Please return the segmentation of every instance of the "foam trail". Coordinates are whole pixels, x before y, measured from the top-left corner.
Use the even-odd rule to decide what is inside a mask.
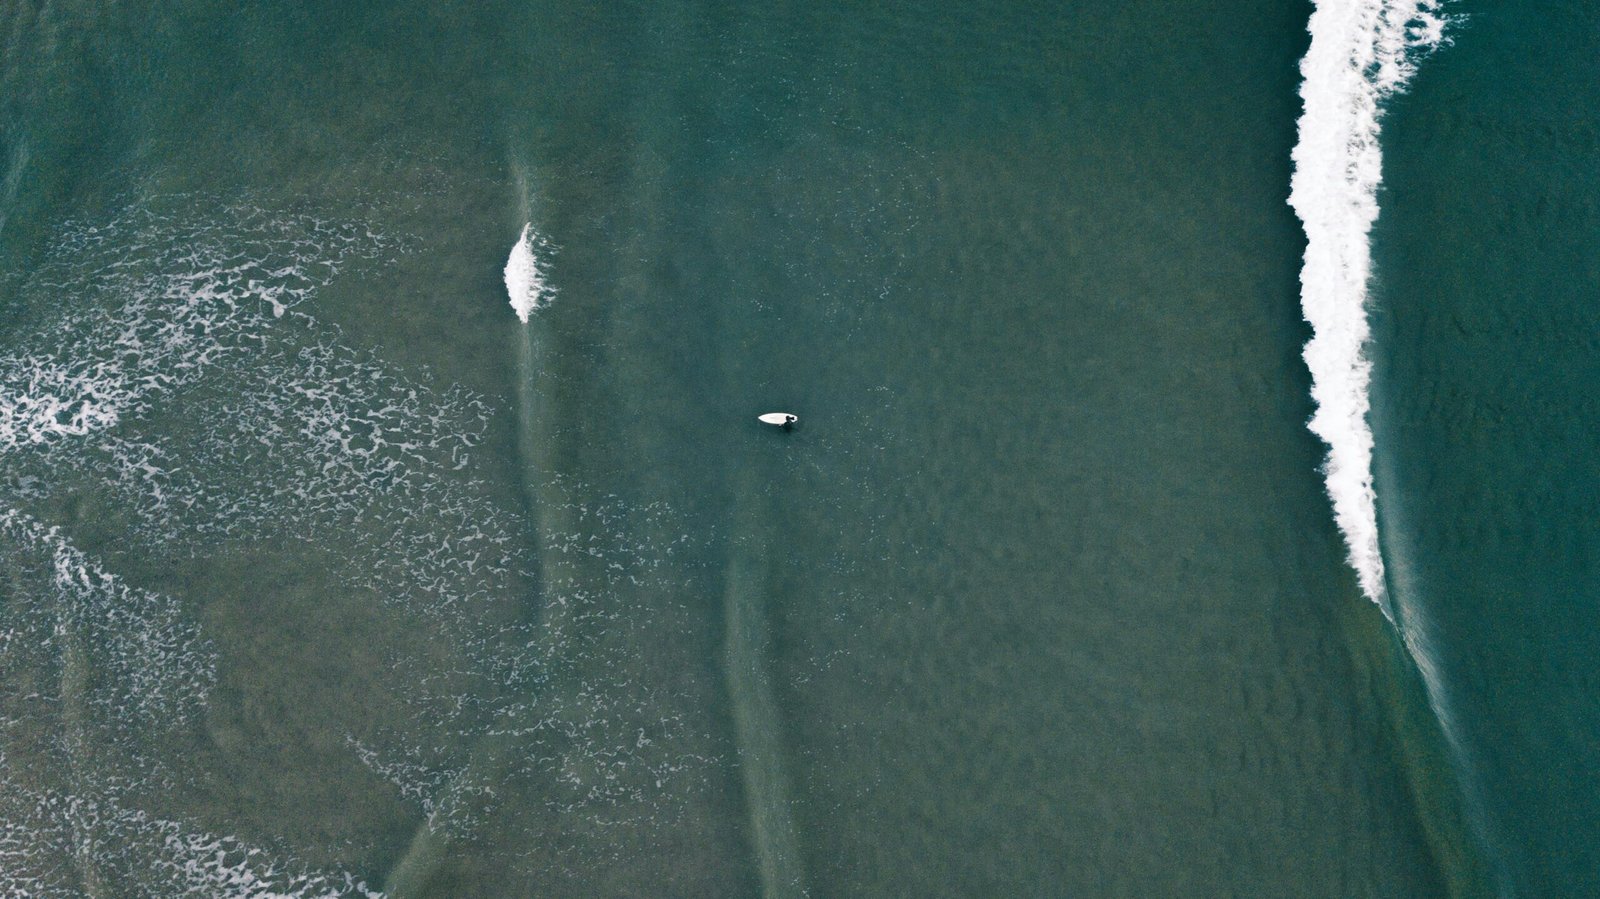
[[[1312,41],[1301,66],[1304,110],[1299,122],[1290,203],[1303,223],[1308,242],[1301,276],[1303,313],[1314,332],[1303,353],[1311,374],[1316,411],[1308,426],[1330,447],[1325,467],[1326,487],[1363,592],[1393,618],[1379,545],[1372,474],[1373,436],[1367,420],[1371,365],[1365,354],[1369,333],[1366,307],[1371,270],[1369,234],[1378,214],[1377,191],[1381,181],[1380,122],[1383,102],[1404,87],[1414,71],[1416,57],[1444,41],[1440,0],[1318,0],[1308,25]]]
[[[511,250],[503,272],[510,304],[522,322],[527,323],[532,312],[546,305],[553,298],[555,291],[547,282],[544,270],[535,254],[535,247],[543,247],[543,242],[533,230],[532,223],[524,225],[518,241]]]

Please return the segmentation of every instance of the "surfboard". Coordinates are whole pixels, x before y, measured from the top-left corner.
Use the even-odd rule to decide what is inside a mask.
[[[766,424],[778,426],[785,426],[790,425],[798,421],[798,417],[792,414],[783,412],[772,412],[759,415],[758,420]]]

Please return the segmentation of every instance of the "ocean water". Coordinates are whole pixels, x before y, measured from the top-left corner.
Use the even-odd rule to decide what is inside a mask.
[[[1587,396],[1594,224],[1591,6],[1561,2],[1503,10],[1419,2],[821,3],[0,3],[0,896],[1583,895],[1595,878]],[[772,409],[800,415],[790,432],[755,422]]]
[[[1479,836],[1504,894],[1588,896],[1600,890],[1600,819],[1597,815],[1597,654],[1595,475],[1596,294],[1600,139],[1591,113],[1599,96],[1592,63],[1599,51],[1592,4],[1553,2],[1499,7],[1469,2],[1454,8],[1453,44],[1420,69],[1408,95],[1397,100],[1383,139],[1389,172],[1376,238],[1374,423],[1380,520],[1400,614],[1430,668]]]

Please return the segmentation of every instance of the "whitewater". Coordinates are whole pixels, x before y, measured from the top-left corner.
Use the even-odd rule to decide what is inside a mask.
[[[558,499],[581,523],[540,535],[551,553],[578,555],[605,573],[551,580],[550,599],[580,621],[508,622],[493,617],[530,584],[535,564],[525,522],[475,473],[494,408],[471,389],[397,366],[320,319],[317,295],[348,268],[358,278],[395,263],[412,245],[364,219],[346,222],[217,202],[222,215],[184,214],[192,198],[151,198],[104,220],[64,224],[46,261],[17,282],[25,299],[70,297],[12,332],[0,361],[0,565],[7,573],[7,600],[0,604],[0,683],[44,685],[0,696],[0,897],[74,895],[82,883],[150,896],[378,897],[371,870],[356,873],[308,839],[226,829],[230,816],[197,813],[192,778],[208,775],[193,759],[228,706],[230,652],[215,594],[140,586],[136,557],[167,568],[232,557],[269,539],[315,544],[331,569],[328,593],[372,597],[372,620],[393,616],[427,629],[428,641],[397,641],[374,682],[396,697],[381,728],[363,728],[357,715],[335,722],[334,741],[391,796],[452,839],[470,841],[496,816],[523,815],[527,827],[558,831],[568,816],[605,815],[617,831],[671,823],[710,761],[675,715],[656,711],[656,684],[619,674],[626,648],[595,645],[580,623],[605,618],[607,634],[672,632],[646,614],[603,608],[629,587],[666,592],[658,548],[630,526],[681,535],[664,510]],[[116,544],[95,539],[97,524],[58,512],[76,492],[105,498],[99,509],[113,510]],[[532,860],[509,853],[501,863],[528,876],[577,850],[554,845]],[[546,797],[547,806],[519,805],[503,798],[518,790]],[[234,754],[244,769],[264,756],[247,745]],[[561,668],[577,656],[595,662],[595,674]],[[450,679],[441,685],[435,666],[442,652],[450,656]],[[556,669],[565,671],[562,691],[547,686]]]
[[[535,250],[545,248],[545,243],[534,231],[530,223],[525,225],[505,264],[503,274],[510,304],[521,322],[526,324],[533,312],[546,305],[553,298],[555,291],[547,282],[545,269],[536,255]]]
[[[1370,338],[1368,308],[1373,277],[1370,234],[1379,213],[1378,191],[1382,182],[1381,122],[1386,101],[1406,88],[1422,56],[1448,43],[1440,0],[1326,0],[1318,2],[1308,25],[1312,40],[1301,66],[1303,110],[1296,144],[1290,203],[1303,224],[1307,241],[1301,277],[1303,315],[1314,331],[1304,350],[1316,408],[1308,427],[1329,446],[1325,466],[1326,489],[1362,590],[1394,625],[1422,681],[1432,711],[1450,751],[1473,834],[1503,878],[1505,867],[1490,838],[1475,754],[1464,738],[1435,649],[1431,622],[1421,606],[1398,601],[1390,592],[1381,546],[1372,468],[1375,439],[1368,420],[1372,366],[1367,351]]]
[[[1371,277],[1370,231],[1379,213],[1377,194],[1382,178],[1380,127],[1384,101],[1406,87],[1419,57],[1445,42],[1440,0],[1325,0],[1317,3],[1308,25],[1312,41],[1301,65],[1304,109],[1299,122],[1289,203],[1303,223],[1307,241],[1301,278],[1303,315],[1314,331],[1303,353],[1311,374],[1316,411],[1308,426],[1329,448],[1325,466],[1326,488],[1363,592],[1393,618],[1380,548],[1372,470],[1373,436],[1368,420],[1371,364],[1366,354],[1369,332],[1367,310]]]

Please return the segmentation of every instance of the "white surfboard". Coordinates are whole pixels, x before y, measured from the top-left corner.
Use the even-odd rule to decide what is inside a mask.
[[[790,413],[782,412],[771,412],[758,416],[759,421],[766,424],[783,427],[792,425],[798,421],[798,417]]]

